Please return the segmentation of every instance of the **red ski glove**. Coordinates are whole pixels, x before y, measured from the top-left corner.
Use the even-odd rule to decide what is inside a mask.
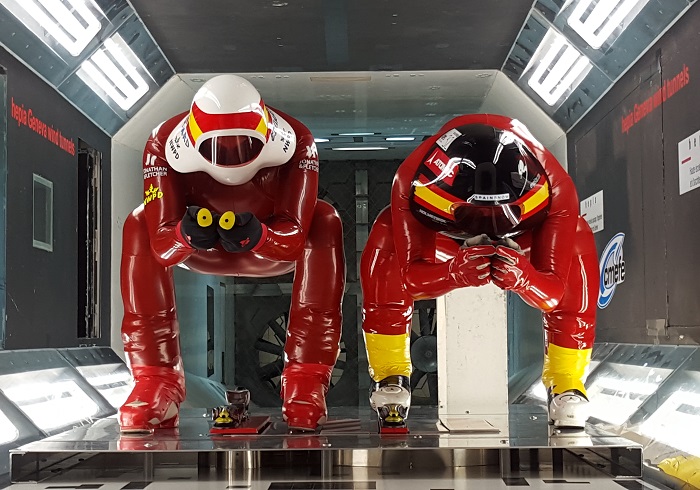
[[[458,287],[473,286],[480,286],[490,282],[490,269],[492,256],[495,252],[495,247],[491,245],[478,245],[474,246],[460,248],[457,254],[451,261],[449,267],[449,274],[450,278]]]
[[[517,250],[503,245],[500,245],[495,248],[495,254],[492,259],[491,264],[490,276],[493,283],[502,289],[506,290],[521,291],[529,286],[530,276],[534,269],[530,262],[523,253]]]

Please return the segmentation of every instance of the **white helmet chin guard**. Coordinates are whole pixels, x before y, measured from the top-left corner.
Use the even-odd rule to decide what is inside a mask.
[[[204,171],[219,182],[228,185],[236,185],[248,182],[262,168],[281,165],[289,161],[296,148],[296,136],[290,125],[282,117],[266,107],[258,92],[249,81],[237,76],[228,74],[214,77],[207,81],[194,96],[190,111],[169,135],[165,144],[166,159],[173,169],[182,173]]]

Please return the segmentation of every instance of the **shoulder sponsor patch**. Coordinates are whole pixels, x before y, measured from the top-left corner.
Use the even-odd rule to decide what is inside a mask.
[[[168,175],[168,167],[164,166],[153,166],[155,167],[143,168],[143,174],[144,180],[154,177],[164,177]]]
[[[154,177],[163,177],[168,175],[168,166],[157,165],[157,160],[156,156],[148,152],[145,157],[143,169],[143,174],[144,180]]]
[[[163,192],[159,188],[151,184],[149,188],[145,192],[144,206],[157,199],[163,199]]]
[[[318,172],[319,170],[319,165],[318,160],[312,159],[303,159],[299,161],[299,168],[305,170],[309,170]]]
[[[317,148],[314,141],[309,145],[305,146],[305,157],[299,161],[299,168],[318,172],[319,168]]]

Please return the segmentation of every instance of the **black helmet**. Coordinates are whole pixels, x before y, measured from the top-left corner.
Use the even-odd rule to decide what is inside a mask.
[[[410,208],[413,214],[420,222],[434,230],[458,237],[476,236],[484,233],[495,239],[515,236],[541,223],[548,213],[551,199],[551,187],[541,164],[518,136],[510,131],[483,124],[469,124],[451,129],[442,135],[428,151],[413,180],[410,201]]]

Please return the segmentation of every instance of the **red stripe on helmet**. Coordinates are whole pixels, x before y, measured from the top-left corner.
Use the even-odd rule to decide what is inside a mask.
[[[234,113],[216,114],[211,114],[204,111],[199,108],[196,103],[192,103],[191,113],[203,134],[210,131],[232,129],[243,129],[255,131],[264,115],[264,105],[261,100],[259,107],[260,112],[254,111]]]

